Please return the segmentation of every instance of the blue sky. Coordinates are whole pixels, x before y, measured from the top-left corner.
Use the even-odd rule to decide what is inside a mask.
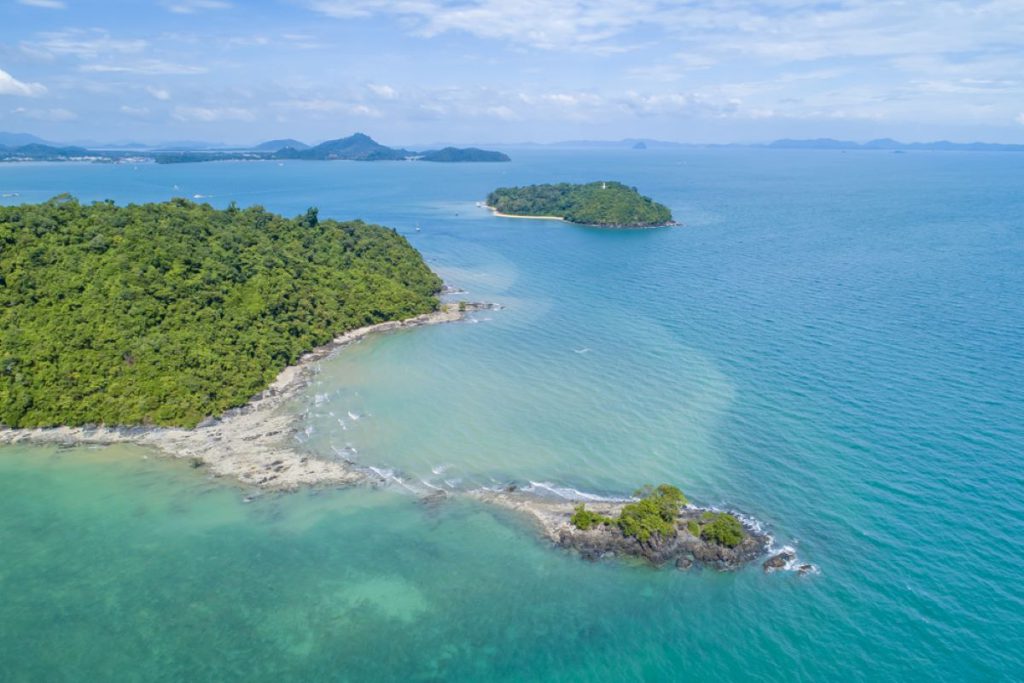
[[[30,132],[58,140],[145,141],[196,139],[245,143],[286,136],[312,142],[363,131],[388,144],[498,142],[645,137],[688,142],[752,142],[784,137],[938,139],[1024,142],[1024,0],[777,1],[537,0],[135,0],[2,0],[0,7],[0,130]]]

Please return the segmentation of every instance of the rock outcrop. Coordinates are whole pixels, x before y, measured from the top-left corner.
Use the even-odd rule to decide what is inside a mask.
[[[578,552],[583,559],[594,560],[617,558],[640,558],[658,567],[672,562],[679,570],[687,570],[696,565],[722,571],[734,571],[761,557],[769,551],[770,537],[745,523],[743,540],[733,548],[695,535],[688,529],[688,521],[699,521],[708,510],[692,506],[682,509],[677,516],[675,536],[665,538],[656,535],[645,541],[624,535],[616,524],[600,524],[583,531],[570,522],[576,503],[543,499],[525,492],[507,490],[500,492],[479,492],[475,494],[479,499],[527,514],[537,523],[544,537],[560,547]],[[588,502],[587,509],[604,516],[616,518],[627,501],[613,502]]]

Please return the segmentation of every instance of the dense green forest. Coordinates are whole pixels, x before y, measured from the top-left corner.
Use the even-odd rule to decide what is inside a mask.
[[[636,189],[617,182],[590,182],[582,185],[565,183],[498,188],[487,197],[487,205],[502,213],[526,216],[557,216],[574,223],[613,227],[647,227],[664,225],[672,223],[672,215],[668,208],[640,194]]]
[[[243,404],[306,351],[355,327],[432,311],[441,282],[404,238],[387,228],[357,222],[318,221],[316,209],[290,220],[257,207],[219,209],[185,200],[119,207],[108,201],[85,206],[66,194],[42,204],[0,207],[0,424],[15,427],[102,423],[112,425],[146,424],[191,426],[230,407]]]

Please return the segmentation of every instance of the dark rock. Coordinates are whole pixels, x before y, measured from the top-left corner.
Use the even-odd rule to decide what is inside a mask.
[[[784,550],[769,558],[763,563],[763,567],[766,572],[769,572],[784,569],[787,564],[795,560],[796,554],[789,550]]]
[[[199,458],[195,457],[190,459],[190,466],[194,469],[202,468],[205,464],[203,460]]]
[[[813,571],[814,567],[812,564],[801,564],[797,570],[798,574],[802,576],[807,574]]]
[[[746,527],[746,536],[736,547],[730,547],[686,533],[679,533],[664,538],[656,534],[645,541],[625,536],[617,525],[600,525],[584,532],[570,525],[563,526],[558,533],[556,545],[577,551],[585,560],[597,560],[609,555],[643,558],[656,567],[670,562],[683,571],[695,565],[701,565],[723,571],[734,571],[762,556],[767,549],[769,541],[768,536]],[[690,509],[682,512],[677,525],[685,529],[687,521],[698,518],[702,511]]]

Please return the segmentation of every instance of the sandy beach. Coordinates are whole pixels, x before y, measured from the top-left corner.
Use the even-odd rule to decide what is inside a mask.
[[[481,204],[482,207],[491,211],[495,217],[541,220],[546,220],[567,222],[563,217],[555,216],[531,215],[522,215],[502,213],[495,208],[485,204]]]
[[[151,447],[167,456],[194,459],[195,465],[204,467],[217,476],[232,477],[245,484],[273,490],[290,490],[309,485],[342,485],[360,483],[370,476],[349,463],[319,459],[296,449],[294,439],[296,416],[280,409],[305,387],[313,373],[316,363],[341,348],[373,334],[462,320],[468,311],[491,307],[485,304],[470,304],[460,311],[457,304],[443,304],[441,310],[400,321],[391,321],[352,330],[302,356],[297,363],[284,369],[266,390],[255,396],[244,406],[230,410],[216,419],[209,419],[195,429],[97,426],[26,429],[0,429],[0,444],[24,443],[91,444],[129,443]]]

